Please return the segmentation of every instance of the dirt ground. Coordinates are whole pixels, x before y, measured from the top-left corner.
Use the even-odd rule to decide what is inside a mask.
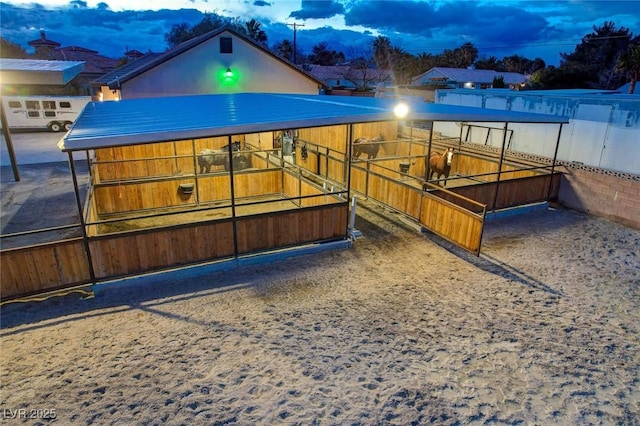
[[[472,256],[433,236],[422,233],[390,211],[361,200],[355,226],[363,233],[351,249],[324,252],[190,278],[166,277],[150,285],[106,288],[98,297],[83,299],[78,293],[39,302],[2,305],[0,341],[0,400],[5,413],[22,412],[55,417],[59,424],[338,424],[391,425],[428,424],[632,425],[640,422],[640,232],[608,221],[562,209],[546,209],[487,222],[481,257]],[[23,420],[4,417],[5,424],[24,424]],[[30,419],[29,424],[49,424],[45,419]]]

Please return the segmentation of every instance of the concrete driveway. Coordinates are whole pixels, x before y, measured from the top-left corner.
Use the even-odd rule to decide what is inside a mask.
[[[11,135],[18,165],[49,163],[54,162],[68,162],[68,155],[60,151],[57,146],[58,141],[65,135],[65,132],[51,133],[53,132],[21,132],[13,131]],[[8,153],[6,141],[3,134],[0,152],[0,166],[11,166],[10,158]]]
[[[11,133],[21,181],[15,181],[4,135],[2,138],[2,145],[0,151],[0,193],[1,197],[0,220],[0,235],[4,235],[80,223],[80,221],[67,154],[60,151],[57,147],[58,142],[66,133],[30,132]],[[0,245],[2,249],[80,235],[78,228],[69,231],[59,232],[49,232],[17,237],[2,238]],[[88,176],[86,161],[75,161],[80,182],[85,182]],[[86,185],[81,185],[83,198]]]

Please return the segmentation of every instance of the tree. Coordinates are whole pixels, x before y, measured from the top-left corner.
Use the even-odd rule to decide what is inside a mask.
[[[503,58],[502,63],[502,71],[519,73],[526,74],[532,67],[533,61],[529,59],[519,55],[511,55]]]
[[[267,37],[266,32],[260,29],[261,23],[255,20],[256,19],[252,19],[245,23],[246,31],[248,36],[259,43],[265,45],[267,44]]]
[[[242,24],[238,18],[233,19],[221,16],[211,13],[207,13],[201,21],[192,27],[188,23],[174,24],[169,32],[165,34],[165,40],[170,48],[186,41],[214,30],[225,27],[230,27],[246,35],[260,43],[266,46],[267,38],[266,33],[260,29],[261,24],[254,19]]]
[[[478,50],[473,45],[472,43],[467,42],[460,47],[452,50],[446,48],[440,56],[440,66],[443,66],[457,68],[466,68],[473,64],[477,60]]]
[[[498,60],[495,56],[492,56],[488,57],[484,57],[475,61],[474,65],[476,69],[491,70],[499,70],[500,64]]]
[[[391,65],[390,62],[391,48],[392,50],[390,39],[386,37],[382,36],[378,36],[373,42],[373,59],[377,67],[384,69],[389,69]]]
[[[628,48],[632,35],[630,31],[624,27],[616,28],[614,22],[606,21],[601,27],[593,26],[594,31],[582,38],[581,42],[572,53],[561,53],[560,69],[569,73],[578,79],[578,87],[612,89],[621,86],[625,80],[624,75],[616,70],[619,56]]]
[[[506,87],[503,76],[497,76],[493,78],[492,87],[494,88],[504,88]]]
[[[631,46],[618,58],[617,69],[627,75],[630,81],[628,94],[634,94],[637,81],[640,77],[640,44],[635,44]]]
[[[164,35],[165,40],[169,47],[173,47],[179,44],[192,38],[193,37],[191,33],[189,23],[184,22],[180,24],[174,24],[169,32]]]
[[[290,61],[293,61],[294,55],[294,50],[292,42],[286,39],[281,42],[273,46],[272,50],[281,57]]]
[[[318,44],[313,46],[312,50],[312,54],[309,55],[308,60],[311,64],[319,65],[330,66],[345,62],[345,57],[344,53],[333,50],[329,50],[326,42],[322,42]]]
[[[5,58],[24,59],[28,57],[26,50],[19,45],[8,40],[0,36],[0,57]]]

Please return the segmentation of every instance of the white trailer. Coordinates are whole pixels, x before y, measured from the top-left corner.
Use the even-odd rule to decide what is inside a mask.
[[[85,96],[2,96],[8,126],[10,130],[22,129],[27,130],[48,130],[52,132],[68,131],[87,103],[91,101],[91,97]]]

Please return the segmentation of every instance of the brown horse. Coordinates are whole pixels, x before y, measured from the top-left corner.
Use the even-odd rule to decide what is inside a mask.
[[[367,159],[374,159],[376,158],[380,148],[380,144],[376,143],[377,142],[384,141],[384,137],[381,133],[377,138],[373,139],[369,139],[364,137],[358,138],[353,141],[353,152],[352,159],[358,159],[363,152],[367,154]]]
[[[449,148],[441,154],[437,152],[432,152],[428,159],[428,163],[429,175],[426,180],[432,180],[434,173],[438,180],[444,175],[445,180],[443,186],[446,186],[446,180],[448,177],[450,172],[454,150],[453,148]],[[427,160],[425,157],[425,164]]]

